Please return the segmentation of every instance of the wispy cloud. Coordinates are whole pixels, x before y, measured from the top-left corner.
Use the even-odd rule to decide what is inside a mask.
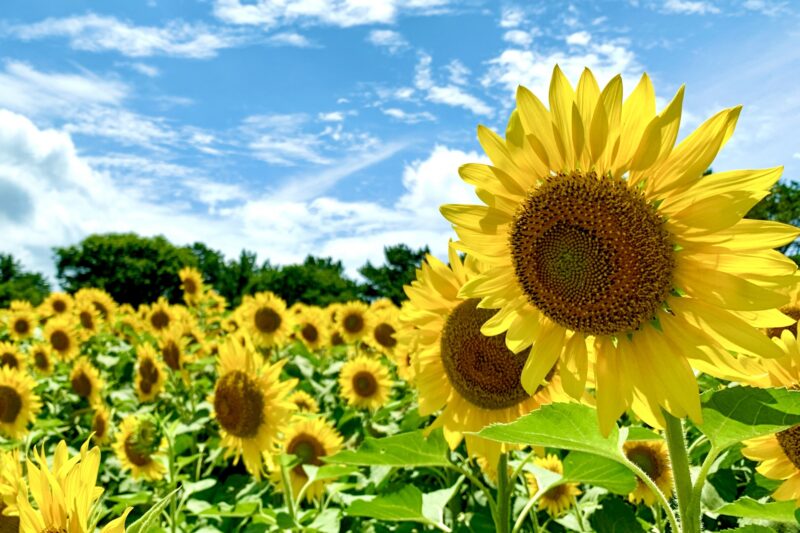
[[[435,121],[436,117],[428,111],[414,112],[408,112],[401,109],[392,107],[380,110],[386,115],[403,123],[412,124],[427,121]]]
[[[687,14],[696,14],[700,15],[711,14],[716,14],[720,13],[720,9],[713,4],[709,2],[701,0],[666,0],[662,8],[666,13]]]
[[[380,30],[373,30],[368,34],[367,39],[368,42],[378,47],[386,49],[390,54],[395,54],[409,47],[408,41],[398,32],[391,30],[382,29]]]
[[[416,67],[414,84],[417,89],[424,92],[426,101],[456,107],[462,107],[478,115],[491,115],[493,111],[491,107],[479,98],[467,92],[458,85],[453,83],[445,84],[439,84],[434,81],[431,67],[432,59],[430,55],[422,53]]]

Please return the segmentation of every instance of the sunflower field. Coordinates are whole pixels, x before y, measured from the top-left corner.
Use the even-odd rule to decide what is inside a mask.
[[[780,178],[782,168],[706,173],[714,158],[733,133],[740,108],[722,110],[677,144],[684,88],[657,113],[654,88],[646,74],[625,100],[619,75],[601,89],[588,68],[574,89],[556,66],[546,104],[521,86],[504,136],[479,126],[478,138],[492,164],[464,164],[458,172],[475,190],[480,205],[444,205],[440,210],[456,231],[446,261],[428,255],[399,306],[387,299],[332,304],[324,308],[286,302],[270,291],[247,295],[234,309],[191,267],[173,281],[184,297],[180,305],[161,299],[133,308],[98,288],[52,294],[38,307],[19,299],[0,312],[0,533],[353,531],[631,532],[737,531],[747,533],[800,531],[800,352],[797,341],[800,297],[796,264],[775,249],[796,240],[800,230],[787,224],[742,218]]]

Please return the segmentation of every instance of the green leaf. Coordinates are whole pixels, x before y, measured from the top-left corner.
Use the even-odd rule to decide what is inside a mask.
[[[158,518],[163,511],[176,496],[181,487],[174,490],[159,501],[154,505],[143,515],[135,522],[126,528],[126,533],[145,533],[153,530],[159,523]]]
[[[663,437],[658,433],[654,431],[644,427],[636,426],[629,426],[628,429],[627,441],[638,441],[659,440],[663,440]]]
[[[593,513],[590,519],[594,531],[598,533],[644,533],[644,530],[636,518],[633,508],[618,498],[607,498],[602,501],[601,508]]]
[[[732,387],[725,389],[707,392],[701,395],[703,422],[698,427],[709,439],[714,447],[721,450],[747,439],[780,431],[796,424],[800,423],[800,391],[789,391],[785,389],[763,389],[748,387]]]
[[[736,501],[722,506],[713,512],[730,516],[746,518],[753,518],[785,523],[796,523],[795,510],[795,502],[793,501],[763,503],[748,497],[744,497]]]
[[[303,465],[302,467],[306,473],[310,482],[325,480],[342,478],[351,475],[360,473],[359,467],[333,464],[319,467],[312,465]]]
[[[491,425],[478,432],[479,436],[495,441],[536,446],[542,446],[590,453],[616,460],[623,459],[619,444],[619,432],[616,426],[612,428],[608,437],[603,437],[598,426],[596,411],[588,406],[577,404],[557,403],[544,406],[508,424],[497,424]]]
[[[322,459],[328,463],[363,466],[370,466],[377,465],[403,467],[426,466],[446,466],[451,464],[449,460],[449,448],[441,430],[435,430],[427,439],[422,431],[411,432],[378,439],[367,437],[357,451],[344,451]]]
[[[424,494],[415,485],[406,485],[397,491],[386,495],[376,496],[361,496],[353,498],[345,512],[350,516],[367,517],[387,521],[409,521],[430,524],[441,523],[443,516],[443,508],[458,490],[462,479],[452,487]]]
[[[626,494],[634,490],[636,486],[636,477],[627,467],[614,460],[582,452],[572,452],[563,460],[564,477],[567,482],[578,482],[603,487],[616,494]]]
[[[761,525],[751,525],[753,524],[733,529],[725,530],[728,533],[777,533],[777,531],[773,528]]]

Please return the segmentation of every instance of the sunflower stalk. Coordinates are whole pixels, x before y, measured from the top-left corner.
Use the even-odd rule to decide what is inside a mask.
[[[675,490],[680,518],[680,529],[676,529],[674,523],[672,528],[683,533],[700,533],[700,523],[699,514],[695,517],[691,511],[693,493],[688,454],[682,421],[666,411],[662,410],[665,420],[665,434],[675,482]]]
[[[510,518],[511,499],[513,494],[513,485],[516,479],[509,479],[508,470],[508,458],[506,453],[501,453],[498,462],[497,501],[497,511],[495,515],[495,522],[498,533],[509,533],[511,516]]]

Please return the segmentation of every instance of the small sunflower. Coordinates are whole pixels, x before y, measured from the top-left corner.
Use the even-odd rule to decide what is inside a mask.
[[[41,314],[46,317],[64,316],[69,314],[72,310],[74,304],[74,300],[69,294],[57,292],[58,293],[51,293],[40,306]]]
[[[327,336],[327,319],[323,310],[316,307],[304,307],[301,313],[295,317],[295,321],[297,332],[297,336],[311,351],[315,351],[326,345],[328,341]]]
[[[294,406],[287,398],[298,380],[280,381],[280,373],[285,361],[272,365],[263,363],[259,355],[230,339],[219,346],[218,375],[214,391],[209,399],[214,409],[214,416],[221,428],[221,445],[227,449],[228,455],[235,454],[235,462],[242,455],[247,469],[256,479],[260,479],[264,461],[271,465],[271,459],[267,452],[272,450],[280,430],[290,419]]]
[[[5,435],[13,439],[20,439],[26,435],[28,424],[34,421],[41,407],[40,398],[34,393],[35,381],[25,373],[4,366],[0,370],[0,434]]]
[[[94,412],[92,419],[91,432],[92,430],[92,438],[96,444],[101,445],[109,442],[112,431],[111,424],[111,415],[106,405],[101,403],[96,406]]]
[[[556,517],[562,514],[573,505],[575,497],[581,494],[577,483],[563,483],[547,490],[540,498],[538,502],[538,508],[546,510],[551,516]],[[563,466],[561,461],[556,455],[548,454],[544,457],[538,457],[534,458],[534,465],[558,474],[563,474]],[[535,478],[532,474],[526,473],[527,482],[528,480],[529,491],[532,495],[538,492],[538,484]]]
[[[11,312],[8,318],[8,330],[13,339],[20,341],[29,338],[34,332],[36,325],[36,318],[35,314],[29,311],[20,310],[22,311]]]
[[[642,469],[659,488],[669,500],[672,495],[673,479],[667,446],[663,441],[655,440],[653,441],[629,441],[624,444],[624,452],[628,459]],[[642,502],[651,507],[657,500],[656,496],[637,476],[637,486],[628,496],[629,501],[635,504]]]
[[[340,306],[336,312],[336,322],[337,328],[345,342],[350,343],[354,343],[365,337],[370,330],[370,320],[369,308],[365,303],[358,301],[350,301]]]
[[[98,311],[100,319],[104,321],[113,322],[117,311],[117,304],[111,295],[102,289],[94,288],[85,288],[78,291],[75,295],[75,302],[88,302],[92,304],[94,308]]]
[[[172,371],[179,372],[183,371],[188,357],[187,347],[190,340],[183,336],[183,329],[179,326],[175,326],[164,331],[159,340],[159,348],[163,361]]]
[[[204,304],[210,314],[219,314],[224,313],[228,306],[226,298],[214,290],[210,289],[206,291]]]
[[[348,404],[357,408],[374,411],[386,404],[391,394],[392,383],[388,369],[379,361],[365,356],[358,356],[344,364],[340,370],[339,381],[341,396],[347,400]]]
[[[82,339],[86,340],[97,334],[100,328],[101,317],[100,313],[91,301],[83,300],[79,300],[75,307],[76,322],[80,325],[78,334]]]
[[[21,371],[24,371],[26,367],[26,361],[24,355],[15,344],[7,342],[0,342],[0,368],[5,367]]]
[[[413,305],[411,301],[405,300],[399,314],[398,327],[398,331],[394,334],[397,341],[397,345],[394,350],[393,359],[396,365],[398,376],[403,380],[409,383],[413,382],[415,378],[415,365],[414,361],[419,344],[419,339],[413,321],[413,311],[411,311]],[[408,320],[403,319],[408,316]]]
[[[288,396],[287,400],[293,403],[296,407],[298,412],[302,413],[315,414],[319,413],[319,406],[316,400],[311,395],[306,392],[301,390],[296,390]]]
[[[175,323],[175,312],[164,297],[160,297],[157,302],[150,306],[146,313],[146,321],[150,329],[154,333],[159,334],[166,331],[169,327]]]
[[[44,332],[44,339],[48,343],[55,353],[59,355],[62,360],[70,360],[79,352],[79,344],[75,334],[75,328],[73,322],[67,317],[52,319],[47,322]]]
[[[377,299],[370,304],[370,311],[374,312],[389,309],[397,310],[397,307],[391,299],[383,297]]]
[[[166,468],[161,460],[166,446],[166,440],[163,436],[163,432],[158,423],[151,416],[129,416],[124,419],[119,429],[113,448],[124,470],[130,470],[134,479],[142,477],[150,481],[157,481],[163,478],[166,472]]]
[[[144,343],[137,346],[137,368],[135,380],[135,386],[138,397],[141,402],[151,402],[157,397],[163,388],[166,378],[166,373],[162,363],[158,360],[156,352],[152,345]]]
[[[784,481],[772,495],[774,499],[779,501],[794,500],[797,506],[800,506],[800,424],[792,427],[774,434],[767,435],[744,441],[743,455],[748,458],[760,463],[755,469],[767,478]]]
[[[785,293],[797,266],[774,248],[793,241],[800,230],[782,223],[742,219],[780,177],[782,168],[704,174],[733,133],[741,107],[720,111],[677,145],[684,89],[657,115],[653,85],[646,74],[624,102],[621,77],[614,77],[602,91],[590,70],[585,69],[575,91],[557,66],[550,81],[550,111],[528,90],[520,86],[504,139],[482,126],[477,136],[493,165],[467,164],[458,169],[463,180],[475,186],[484,205],[445,205],[440,209],[459,235],[458,248],[487,264],[487,269],[459,291],[462,298],[478,298],[482,308],[500,310],[482,330],[491,336],[506,332],[506,344],[515,354],[530,349],[521,382],[532,394],[556,362],[561,360],[560,371],[573,398],[583,395],[589,358],[583,339],[594,345],[597,357],[591,361],[596,381],[597,411],[601,431],[606,434],[628,407],[641,417],[664,426],[663,409],[675,416],[701,421],[699,391],[693,368],[712,373],[736,364],[732,351],[757,358],[780,356],[779,351],[758,328],[787,326],[793,320],[774,310],[789,302]]]
[[[26,494],[27,488],[25,484],[18,449],[7,452],[0,451],[0,532],[19,532],[19,520],[17,502],[18,494]]]
[[[390,358],[394,358],[394,353],[398,344],[396,333],[399,327],[399,310],[393,306],[390,307],[386,306],[378,309],[371,309],[370,313],[372,317],[370,326],[371,330],[369,334],[364,337],[364,341],[374,350],[383,354]]]
[[[262,292],[246,299],[239,308],[239,322],[247,328],[253,339],[259,346],[266,347],[278,346],[282,345],[291,332],[291,325],[284,300],[270,292]]]
[[[289,471],[289,475],[292,492],[296,498],[309,478],[301,466],[305,465],[322,466],[322,457],[335,454],[341,449],[343,441],[342,437],[330,422],[320,417],[312,417],[308,418],[296,417],[286,430],[280,446],[284,453],[296,456],[300,462]],[[317,481],[307,489],[305,496],[308,501],[320,499],[324,494],[324,481]],[[277,483],[281,491],[285,489],[279,472],[273,472],[271,476]]]
[[[52,349],[47,344],[36,342],[29,347],[29,357],[32,361],[32,365],[40,374],[48,375],[52,373],[53,367]]]
[[[181,281],[181,287],[184,293],[184,299],[188,304],[193,305],[198,302],[204,291],[202,274],[195,268],[191,267],[185,267],[179,271],[179,277]]]
[[[101,391],[104,385],[98,370],[92,365],[86,357],[81,357],[74,363],[70,376],[70,382],[72,391],[80,397],[86,399],[91,406],[97,405],[101,400]]]

